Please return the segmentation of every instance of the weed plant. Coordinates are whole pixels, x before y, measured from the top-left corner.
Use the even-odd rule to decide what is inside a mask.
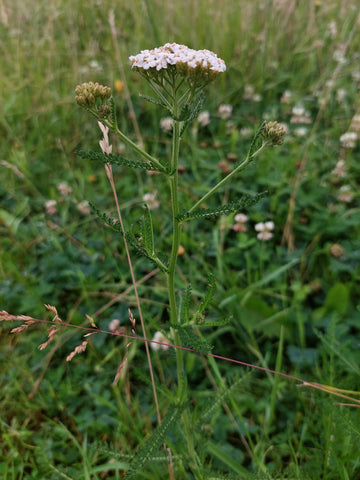
[[[173,2],[79,2],[5,1],[0,4],[1,183],[0,188],[0,309],[50,322],[56,317],[73,326],[59,330],[43,352],[37,348],[44,334],[38,323],[19,336],[9,333],[17,325],[1,322],[1,412],[0,477],[5,479],[122,478],[137,466],[136,478],[263,478],[360,479],[358,390],[359,386],[359,128],[359,7],[355,1],[225,1],[219,6],[209,0]],[[258,126],[275,118],[289,129],[283,146],[264,150],[257,160],[208,199],[202,207],[212,209],[267,191],[267,195],[248,209],[183,223],[176,273],[176,292],[183,292],[182,312],[188,300],[191,314],[202,305],[212,272],[216,286],[205,313],[216,325],[194,331],[203,348],[200,355],[174,349],[150,351],[158,402],[157,412],[144,343],[116,335],[133,335],[128,308],[137,320],[135,336],[143,337],[124,244],[118,233],[97,219],[85,199],[108,218],[116,218],[116,210],[102,162],[79,158],[78,151],[98,151],[99,127],[74,106],[73,86],[92,80],[112,87],[119,129],[130,134],[131,140],[155,159],[169,159],[173,137],[166,130],[166,112],[137,95],[153,95],[139,75],[129,68],[127,56],[170,41],[215,51],[226,61],[227,71],[207,86],[205,104],[183,135],[179,159],[179,174],[181,209],[186,211],[244,160]],[[158,246],[168,252],[172,243],[167,179],[142,170],[112,165],[125,229],[139,238],[137,219],[144,215],[144,203],[158,207],[150,211]],[[132,266],[148,339],[160,330],[171,341],[168,319],[168,297],[159,265],[132,253]],[[115,136],[108,137],[115,154],[122,153],[133,162],[138,161]],[[253,369],[211,357],[203,342],[212,346],[210,353],[265,369]],[[66,357],[88,339],[86,351],[66,363]],[[86,338],[78,327],[94,331],[89,321],[97,324],[96,334]],[[178,372],[180,354],[186,373],[186,386]],[[49,318],[44,316],[44,304],[57,306]],[[180,344],[194,347],[192,336]],[[299,379],[274,375],[272,369]],[[182,405],[180,392],[187,391]]]

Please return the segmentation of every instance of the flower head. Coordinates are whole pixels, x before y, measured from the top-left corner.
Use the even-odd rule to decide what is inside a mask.
[[[150,211],[158,208],[160,205],[160,204],[157,198],[157,191],[152,192],[154,193],[147,193],[143,195],[142,199],[147,205]]]
[[[231,105],[227,104],[223,104],[218,107],[218,113],[221,119],[227,119],[231,117],[233,108],[232,107]]]
[[[247,228],[245,224],[248,220],[248,216],[242,213],[239,213],[235,215],[234,219],[236,223],[234,224],[233,229],[234,230],[238,232],[246,232],[247,230]]]
[[[347,132],[340,136],[340,141],[343,147],[346,148],[354,148],[356,145],[357,137],[357,133],[355,132]]]
[[[166,43],[165,45],[151,50],[144,50],[134,56],[130,56],[131,67],[143,74],[149,79],[156,79],[162,82],[166,82],[173,73],[175,73],[187,79],[193,86],[200,87],[214,79],[220,73],[226,70],[225,62],[214,53],[208,50],[194,50],[184,45],[180,45],[176,43]]]
[[[158,343],[151,343],[151,347],[154,351],[165,350],[165,351],[169,349],[168,345],[164,345],[165,343],[169,343],[167,339],[163,334],[162,332],[158,331],[154,334],[152,341],[153,342],[160,342]]]
[[[271,121],[266,123],[262,132],[262,135],[265,141],[274,146],[277,145],[282,145],[283,143],[283,137],[285,136],[286,132],[286,128],[278,122],[276,121]]]
[[[158,71],[169,68],[167,66],[175,65],[178,70],[183,74],[196,69],[202,70],[207,73],[212,72],[216,74],[226,70],[225,62],[214,53],[208,50],[194,50],[184,45],[166,43],[165,45],[151,50],[144,50],[134,56],[129,57],[132,68],[143,70],[154,69]]]
[[[258,232],[257,237],[260,240],[266,241],[272,238],[273,236],[272,229],[273,231],[275,226],[273,221],[268,221],[266,222],[261,222],[256,224],[254,228]]]

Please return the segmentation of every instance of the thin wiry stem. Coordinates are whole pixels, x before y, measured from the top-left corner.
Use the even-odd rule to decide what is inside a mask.
[[[144,338],[146,339],[146,331],[142,313],[142,310],[135,277],[132,265],[132,262],[128,246],[126,239],[126,236],[119,204],[116,190],[111,166],[109,163],[105,167],[106,171],[113,193],[116,205],[117,213],[119,220],[124,240],[125,248],[128,262],[133,285],[140,321],[141,326],[143,333]],[[147,357],[154,399],[157,413],[158,423],[161,424],[161,417],[157,395],[155,382],[152,365],[150,351],[148,342],[145,342],[145,346]]]

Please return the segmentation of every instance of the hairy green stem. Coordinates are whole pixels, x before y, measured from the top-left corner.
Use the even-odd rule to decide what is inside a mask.
[[[250,162],[256,156],[268,145],[264,142],[262,146],[254,153],[252,155],[248,155],[244,161],[239,165],[229,174],[225,177],[212,188],[197,202],[188,210],[188,214],[195,210],[212,195],[222,186],[247,166]]]

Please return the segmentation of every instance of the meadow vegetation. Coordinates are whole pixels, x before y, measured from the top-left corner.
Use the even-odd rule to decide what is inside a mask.
[[[102,135],[95,121],[75,104],[75,85],[91,81],[112,87],[120,129],[156,158],[168,158],[171,145],[166,111],[138,96],[152,93],[142,78],[130,68],[128,56],[171,42],[214,51],[225,60],[228,69],[206,88],[203,110],[183,136],[179,160],[180,196],[196,201],[246,156],[253,136],[263,120],[276,120],[287,127],[284,145],[268,149],[244,171],[216,194],[216,203],[227,204],[242,196],[268,192],[257,204],[230,215],[198,219],[184,226],[177,266],[177,291],[185,291],[191,282],[190,309],[198,308],[213,274],[216,286],[205,316],[217,326],[196,329],[195,335],[212,346],[210,353],[263,368],[255,369],[201,354],[183,353],[187,376],[187,402],[176,407],[177,361],[174,349],[150,351],[162,421],[159,426],[144,343],[101,332],[91,337],[85,352],[66,362],[67,356],[85,340],[81,328],[62,328],[43,351],[37,347],[48,339],[48,324],[40,321],[20,333],[9,333],[20,322],[0,322],[0,477],[5,480],[30,479],[150,479],[291,479],[360,480],[360,352],[359,348],[360,214],[359,190],[360,170],[360,7],[355,0],[221,0],[206,0],[60,1],[0,0],[0,310],[51,322],[55,312],[43,305],[55,306],[63,322],[88,329],[94,321],[99,330],[142,336],[134,290],[122,237],[95,214],[97,209],[116,219],[116,209],[103,164],[79,156],[78,151],[99,151]],[[171,247],[170,207],[167,183],[158,175],[116,166],[112,167],[125,229],[134,230],[148,203],[160,252]],[[159,332],[169,336],[167,294],[162,273],[148,260],[132,252],[132,264],[149,339]],[[116,136],[111,136],[114,152],[136,159]],[[313,383],[312,387],[266,370],[273,370]],[[114,384],[114,378],[125,357],[127,361]],[[129,322],[129,307],[137,325]]]

